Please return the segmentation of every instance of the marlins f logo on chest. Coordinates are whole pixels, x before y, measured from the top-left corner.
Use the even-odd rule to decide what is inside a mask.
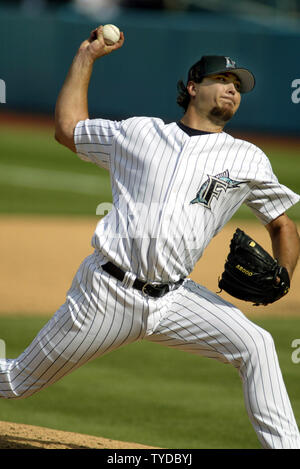
[[[218,199],[222,191],[226,192],[229,189],[233,189],[238,188],[241,184],[247,182],[245,181],[243,182],[234,180],[229,177],[229,170],[224,171],[224,172],[214,176],[208,175],[208,179],[202,184],[196,196],[189,204],[194,204],[198,203],[203,205],[210,209],[213,198]]]

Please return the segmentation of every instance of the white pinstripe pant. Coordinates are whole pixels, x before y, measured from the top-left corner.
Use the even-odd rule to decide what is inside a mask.
[[[247,412],[263,448],[300,448],[300,436],[283,380],[271,335],[250,321],[236,308],[218,296],[190,280],[186,280],[180,288],[159,299],[148,299],[138,291],[124,286],[100,268],[105,261],[96,252],[84,260],[77,273],[64,303],[27,348],[18,358],[10,360],[0,360],[0,397],[18,399],[27,397],[48,386],[87,362],[124,345],[140,339],[145,339],[231,364],[238,369],[242,382]]]

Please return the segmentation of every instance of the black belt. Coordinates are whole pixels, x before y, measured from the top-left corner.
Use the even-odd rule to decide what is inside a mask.
[[[178,282],[171,284],[153,284],[136,279],[132,286],[136,289],[142,291],[143,294],[158,298],[163,296],[170,291],[179,287],[183,283],[184,279],[180,279]],[[103,270],[122,282],[125,276],[125,272],[121,269],[110,262],[109,262],[101,266]]]

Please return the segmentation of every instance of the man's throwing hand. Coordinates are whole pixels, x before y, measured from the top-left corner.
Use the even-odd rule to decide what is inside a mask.
[[[82,43],[79,49],[81,51],[85,50],[90,56],[94,61],[99,58],[103,56],[107,55],[116,50],[122,47],[124,43],[124,36],[123,32],[120,32],[120,38],[115,44],[109,45],[106,44],[103,35],[103,27],[102,25],[92,31],[89,38]]]

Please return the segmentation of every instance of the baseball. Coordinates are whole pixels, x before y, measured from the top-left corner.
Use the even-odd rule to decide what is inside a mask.
[[[106,45],[112,45],[116,43],[120,38],[120,31],[118,27],[112,24],[105,24],[103,28],[103,35]]]

